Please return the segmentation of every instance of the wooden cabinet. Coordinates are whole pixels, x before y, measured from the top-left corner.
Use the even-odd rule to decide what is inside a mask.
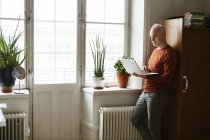
[[[210,140],[210,28],[194,27],[183,27],[183,18],[179,18],[175,19],[164,20],[163,23],[166,29],[167,37],[167,42],[173,47],[177,50],[179,57],[179,61],[176,75],[176,79],[174,85],[174,93],[170,97],[170,101],[164,114],[163,118],[162,131],[164,140]]]

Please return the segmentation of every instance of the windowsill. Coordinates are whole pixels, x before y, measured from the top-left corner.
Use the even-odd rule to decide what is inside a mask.
[[[8,106],[5,108],[1,108],[2,112],[5,113],[23,112],[29,113],[29,90],[27,89],[25,89],[20,91],[24,91],[23,92],[23,94],[17,94],[13,93],[19,91],[20,90],[14,90],[13,92],[9,93],[0,93],[0,103],[4,103]]]
[[[112,87],[101,89],[95,89],[92,87],[87,87],[89,88],[84,88],[82,89],[83,93],[87,93],[93,95],[97,95],[112,94],[119,94],[119,92],[122,93],[128,93],[126,94],[135,93],[139,93],[143,90],[142,89],[129,87],[126,88]]]
[[[29,90],[25,89],[26,90],[21,90],[23,93],[24,94],[18,94],[14,92],[17,92],[20,90],[13,90],[15,91],[10,93],[4,93],[0,92],[0,99],[7,98],[24,98],[24,97],[28,98],[29,94]]]

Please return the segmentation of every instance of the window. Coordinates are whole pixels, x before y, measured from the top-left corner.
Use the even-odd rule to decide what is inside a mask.
[[[16,34],[18,34],[19,32],[23,32],[22,36],[19,39],[17,43],[18,47],[21,49],[25,48],[24,47],[24,42],[25,42],[24,38],[25,34],[24,29],[24,0],[0,0],[0,26],[2,30],[4,37],[9,39],[10,36],[11,38],[14,34],[17,26],[17,23],[18,25],[17,31]],[[21,86],[25,87],[25,80],[21,80]],[[19,82],[18,79],[17,81],[16,79],[16,86]],[[23,67],[25,67],[25,64],[22,64]],[[18,23],[18,19],[19,21],[19,25]],[[24,54],[23,52],[22,55]]]
[[[77,49],[76,38],[77,25],[76,24],[77,0],[35,0],[34,3],[34,63],[34,84],[45,84],[68,83],[76,83],[76,53]]]
[[[121,58],[125,53],[124,51],[126,46],[124,42],[125,42],[125,37],[126,31],[125,33],[126,25],[127,25],[125,17],[126,13],[126,9],[125,6],[126,0],[86,0],[86,54],[86,69],[85,76],[86,74],[85,80],[86,84],[91,82],[91,78],[93,75],[93,64],[92,57],[89,44],[89,40],[93,39],[97,35],[103,38],[103,39],[107,46],[107,51],[105,63],[105,71],[104,75],[106,83],[107,82],[115,82],[115,71],[113,67],[113,66],[117,59]]]
[[[106,82],[115,82],[115,70],[113,66],[117,59],[121,58],[126,52],[125,51],[128,46],[125,43],[127,39],[125,36],[128,25],[126,17],[127,12],[126,5],[130,0],[85,0],[85,2],[81,0],[41,0],[29,1],[30,4],[26,4],[26,0],[0,0],[0,24],[6,36],[7,35],[12,34],[15,29],[19,17],[21,16],[21,18],[18,29],[20,31],[24,31],[24,29],[28,29],[24,23],[25,15],[24,16],[25,9],[33,9],[34,14],[29,14],[29,10],[27,15],[34,16],[29,19],[34,19],[34,23],[29,25],[32,33],[33,39],[27,41],[32,45],[34,57],[33,70],[34,68],[34,84],[48,84],[71,83],[77,83],[77,57],[77,52],[78,46],[77,41],[85,41],[77,38],[78,30],[78,26],[77,19],[81,10],[76,8],[79,7],[86,3],[86,9],[85,13],[86,17],[85,22],[86,26],[85,35],[86,56],[85,57],[86,62],[85,75],[85,83],[89,83],[93,74],[93,64],[88,60],[92,60],[89,44],[89,40],[98,35],[103,38],[107,46],[107,50],[104,75],[106,78]],[[19,47],[23,48],[26,41],[25,32],[18,42]],[[78,6],[77,4],[82,4]]]

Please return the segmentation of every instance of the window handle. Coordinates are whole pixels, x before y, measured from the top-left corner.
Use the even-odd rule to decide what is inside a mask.
[[[185,88],[181,91],[184,93],[186,93],[188,89],[188,81],[187,76],[183,76],[183,80],[185,80]]]

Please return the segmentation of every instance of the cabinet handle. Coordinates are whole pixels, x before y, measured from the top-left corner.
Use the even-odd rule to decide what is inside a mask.
[[[183,93],[186,93],[188,89],[188,81],[187,76],[183,76],[183,80],[185,80],[185,89],[182,90]]]

